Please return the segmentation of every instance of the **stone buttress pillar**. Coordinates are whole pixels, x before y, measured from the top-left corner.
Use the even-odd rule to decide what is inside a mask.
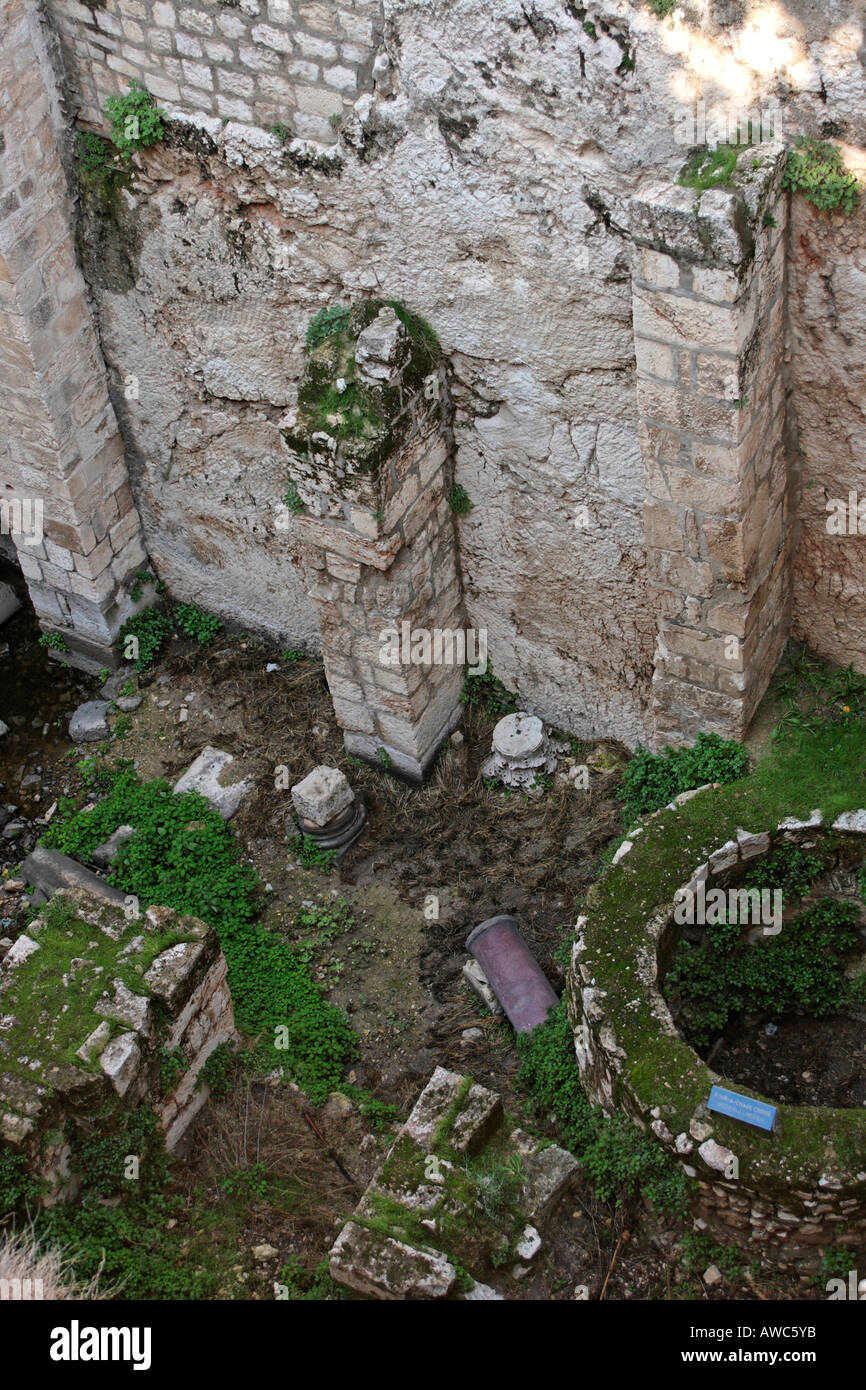
[[[784,361],[786,199],[780,187],[785,151],[776,144],[747,148],[739,158],[731,187],[704,191],[670,184],[652,187],[630,204],[634,245],[633,308],[640,429],[646,480],[645,517],[649,580],[660,612],[652,692],[657,745],[691,741],[702,730],[740,739],[745,732],[786,642],[789,624],[789,516],[786,445],[786,385]]]
[[[296,410],[281,422],[289,452],[290,506],[303,510],[296,533],[304,549],[302,564],[307,588],[318,609],[325,671],[347,751],[414,781],[423,780],[444,740],[459,721],[465,633],[455,529],[447,495],[450,480],[451,446],[445,377],[436,340],[426,326],[374,300],[347,311],[331,311],[334,330],[310,351]]]
[[[27,0],[9,0],[0,14],[0,377],[0,526],[12,536],[42,628],[62,634],[68,651],[51,653],[90,671],[115,663],[113,645],[122,622],[134,609],[123,584],[146,560],[140,522],[129,483],[117,422],[108,394],[104,365],[75,251],[71,202],[58,146],[63,124],[37,8]]]

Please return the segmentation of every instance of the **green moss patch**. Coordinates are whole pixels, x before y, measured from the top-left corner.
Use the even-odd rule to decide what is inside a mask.
[[[7,974],[0,1004],[3,1014],[15,1016],[13,1024],[0,1035],[0,1071],[43,1082],[49,1071],[67,1066],[98,1073],[100,1069],[97,1056],[86,1062],[75,1055],[86,1039],[105,1018],[95,1012],[95,1004],[104,993],[113,994],[113,981],[118,979],[136,995],[151,995],[143,977],[157,956],[166,948],[190,937],[182,922],[168,932],[153,931],[144,919],[127,920],[122,910],[106,905],[95,912],[87,911],[87,921],[74,897],[58,895],[41,910],[42,928],[33,934],[40,948]],[[112,1031],[121,1031],[121,1024],[111,1023]]]
[[[646,930],[651,919],[673,902],[676,891],[717,848],[735,837],[738,827],[754,833],[775,828],[786,815],[805,819],[818,807],[828,827],[843,811],[866,806],[866,724],[848,719],[776,745],[749,776],[713,791],[703,792],[675,811],[665,811],[649,821],[624,860],[606,873],[588,894],[584,963],[591,969],[596,987],[605,993],[604,1011],[626,1056],[615,1099],[621,1104],[632,1095],[648,1113],[657,1105],[670,1132],[688,1131],[691,1118],[705,1106],[711,1083],[710,1071],[683,1040],[662,1033],[637,965],[640,948],[656,949]],[[775,1184],[782,1196],[792,1187],[813,1187],[824,1169],[841,1165],[843,1150],[866,1156],[866,1117],[860,1112],[779,1105],[782,1135],[768,1138],[724,1117],[712,1117],[714,1137],[737,1152],[742,1180],[760,1182],[767,1191]]]

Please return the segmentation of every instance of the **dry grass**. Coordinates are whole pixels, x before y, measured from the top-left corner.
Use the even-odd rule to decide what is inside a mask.
[[[17,1232],[7,1232],[0,1235],[0,1299],[61,1300],[91,1300],[111,1296],[106,1290],[99,1291],[99,1276],[84,1285],[76,1279],[70,1261],[57,1246],[39,1247],[33,1228],[29,1227]],[[8,1286],[10,1281],[15,1281],[11,1291]]]

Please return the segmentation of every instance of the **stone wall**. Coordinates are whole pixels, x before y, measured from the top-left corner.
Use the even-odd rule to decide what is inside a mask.
[[[860,1158],[865,1130],[862,1111],[777,1105],[777,1129],[769,1136],[706,1109],[712,1084],[726,1082],[683,1043],[661,989],[681,929],[674,924],[674,902],[655,911],[629,949],[622,999],[599,987],[596,965],[606,946],[588,914],[576,922],[568,1000],[582,1085],[589,1096],[607,1111],[623,1110],[644,1130],[651,1133],[690,1180],[690,1201],[695,1227],[766,1265],[810,1274],[820,1270],[823,1249],[833,1245],[862,1250],[866,1232],[866,1177]],[[739,886],[745,869],[779,843],[795,843],[811,849],[823,834],[820,810],[806,820],[786,817],[773,829],[751,833],[743,830],[695,867],[686,889]],[[838,815],[832,825],[839,864],[862,865],[866,813],[863,809]],[[652,1033],[638,1057],[615,1022],[625,1000],[631,1016],[647,1009]],[[633,830],[616,858],[621,864],[644,829]],[[675,811],[699,792],[690,792],[665,809]],[[642,1074],[639,1084],[634,1080],[637,1061]],[[755,1094],[747,1087],[734,1088],[746,1094]]]
[[[226,963],[213,928],[163,907],[151,907],[140,917],[83,890],[62,890],[52,899],[51,913],[70,908],[71,920],[35,920],[0,962],[0,1144],[26,1155],[30,1164],[48,1183],[46,1200],[73,1197],[78,1191],[68,1127],[90,1131],[94,1122],[107,1134],[142,1102],[152,1106],[165,1132],[166,1147],[173,1152],[210,1094],[200,1071],[217,1045],[235,1038],[232,1004],[226,981]],[[68,965],[52,970],[49,981],[40,976],[40,952],[50,951],[54,961],[60,948],[68,952]],[[164,1082],[160,1065],[169,1053],[177,1059],[177,1080]],[[25,1021],[36,1011],[35,1024]]]
[[[771,144],[749,149],[739,159],[733,190],[662,187],[632,204],[632,225],[636,255],[633,278],[637,389],[646,472],[646,536],[649,576],[661,615],[653,685],[657,742],[691,741],[702,729],[742,738],[773,673],[789,630],[791,512],[789,508],[786,425],[788,392],[785,365],[785,249],[787,202],[781,188],[786,149]]]
[[[107,219],[81,207],[80,240],[134,491],[154,566],[176,594],[292,645],[319,646],[317,617],[298,572],[295,528],[274,525],[286,477],[278,426],[301,377],[305,327],[318,308],[369,293],[400,300],[434,325],[450,368],[457,478],[475,505],[459,524],[465,601],[471,626],[488,630],[492,667],[538,714],[578,734],[618,736],[630,744],[692,734],[696,716],[734,734],[747,716],[786,628],[785,581],[772,566],[773,526],[791,532],[794,516],[781,513],[778,457],[772,464],[771,509],[761,521],[762,485],[738,476],[736,507],[745,506],[762,548],[743,581],[736,509],[706,512],[697,529],[718,543],[712,593],[699,580],[675,584],[647,569],[644,448],[635,371],[630,208],[661,181],[672,186],[690,147],[705,138],[700,112],[720,104],[728,119],[775,104],[784,136],[840,134],[854,161],[863,142],[866,81],[857,57],[863,27],[843,1],[792,0],[771,12],[758,0],[699,0],[661,21],[639,0],[604,0],[585,7],[566,0],[382,0],[380,5],[168,4],[107,0],[101,5],[52,4],[79,122],[102,129],[101,107],[133,75],[149,82],[170,116],[166,141],[144,154],[136,186]],[[843,229],[826,238],[815,223],[813,278],[790,343],[828,344],[861,341],[856,311],[828,330],[819,284],[855,284],[859,251]],[[812,627],[815,607],[829,603],[828,630],[847,592],[856,592],[853,561],[827,586],[807,573],[809,547],[801,547],[796,584],[813,588],[799,628]],[[709,644],[737,636],[748,669],[705,659]],[[858,379],[832,370],[845,391],[848,439],[857,416]],[[798,424],[824,438],[808,388]],[[702,510],[684,495],[674,501],[681,520]],[[339,130],[325,119],[330,92],[343,116]],[[759,638],[755,615],[763,605],[774,618]],[[317,138],[286,143],[268,127]],[[794,409],[804,379],[793,362]],[[817,414],[832,421],[825,386]],[[857,634],[840,652],[863,650]],[[729,622],[726,589],[738,600]]]
[[[293,135],[333,144],[342,114],[371,83],[374,49],[381,27],[381,0],[341,0],[337,5],[300,0],[239,0],[235,3],[186,3],[182,0],[102,0],[89,5],[70,0],[49,0],[48,8],[60,34],[72,98],[78,106],[82,120],[101,127],[106,98],[126,90],[128,79],[136,80],[161,101],[217,117],[268,127],[280,125]]]
[[[103,360],[74,246],[71,205],[58,141],[63,122],[49,51],[34,8],[21,0],[5,5],[0,23],[0,185],[0,358],[3,386],[0,396],[0,504],[5,504],[3,528],[12,531],[18,517],[24,522],[13,537],[34,605],[43,627],[63,633],[73,663],[94,670],[115,663],[112,646],[122,621],[134,608],[122,585],[146,559],[141,527],[125,465],[123,445],[108,393]]]
[[[862,671],[866,647],[866,457],[863,446],[866,412],[863,384],[866,379],[866,202],[849,218],[823,215],[800,198],[792,202],[789,306],[796,434],[790,462],[798,488],[799,531],[794,560],[793,589],[793,631],[823,656]]]

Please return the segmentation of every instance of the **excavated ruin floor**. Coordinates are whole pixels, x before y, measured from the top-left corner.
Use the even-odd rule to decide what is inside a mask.
[[[0,799],[21,800],[14,778],[22,764],[41,767],[42,788],[30,812],[68,791],[82,803],[90,795],[77,764],[83,759],[133,759],[140,778],[177,777],[208,742],[233,753],[256,786],[232,822],[266,887],[262,921],[297,941],[296,917],[301,906],[347,903],[352,925],[309,944],[309,967],[332,1001],[345,1009],[360,1039],[359,1057],[347,1079],[405,1116],[437,1063],[501,1092],[506,1107],[533,1129],[557,1133],[532,1113],[516,1082],[518,1060],[510,1027],[486,1013],[461,979],[466,934],[485,916],[510,911],[558,994],[564,984],[556,949],[570,933],[577,902],[598,872],[600,855],[621,828],[616,769],[592,775],[588,792],[557,781],[537,798],[489,789],[478,775],[498,715],[466,709],[464,746],[446,749],[428,786],[414,790],[345,756],[319,661],[290,661],[250,638],[221,634],[209,650],[176,639],[140,683],[144,702],[132,716],[112,716],[113,740],[74,751],[63,734],[45,746],[33,719],[24,727]],[[272,1298],[274,1281],[291,1256],[309,1270],[323,1259],[391,1140],[338,1094],[315,1111],[292,1086],[248,1082],[225,1102],[210,1102],[198,1123],[187,1162],[175,1175],[187,1199],[190,1259],[206,1264],[230,1243],[232,1253],[219,1296]],[[641,1207],[600,1203],[580,1184],[550,1225],[537,1266],[507,1296],[526,1299],[571,1299],[582,1284],[591,1298],[739,1298],[762,1296],[751,1284],[706,1286],[674,1259],[683,1233]],[[292,803],[286,789],[320,762],[340,766],[366,799],[370,824],[340,866],[330,871],[301,867],[286,842]],[[224,1175],[252,1161],[287,1177],[280,1201],[251,1191],[225,1196]],[[78,699],[96,697],[98,683],[61,672],[53,700],[64,723]],[[37,646],[28,679],[41,689],[59,678]],[[5,932],[24,926],[30,915],[4,894]],[[605,746],[600,761],[609,769],[619,766],[625,751]],[[438,920],[427,920],[422,909],[432,894],[438,899]],[[577,747],[580,762],[599,750]]]

